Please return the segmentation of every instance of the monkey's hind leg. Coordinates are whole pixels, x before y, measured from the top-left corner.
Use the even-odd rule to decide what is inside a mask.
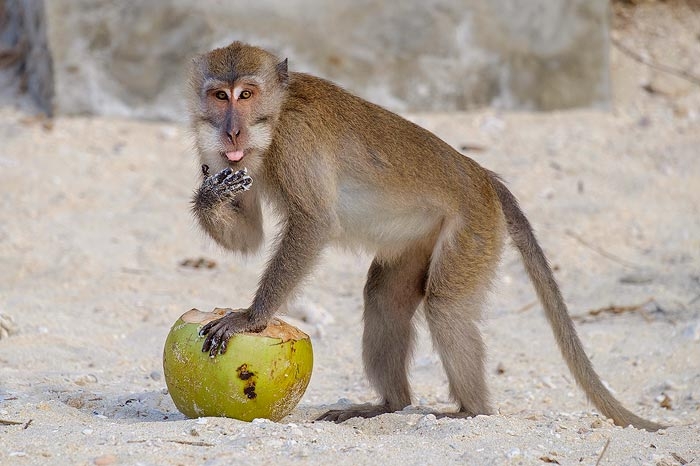
[[[364,314],[363,359],[369,381],[381,396],[382,402],[377,405],[358,405],[342,410],[330,410],[318,419],[341,422],[354,417],[362,417],[367,418],[402,409],[412,403],[407,373],[407,369],[414,343],[414,329],[412,319],[424,295],[425,281],[429,259],[429,248],[412,248],[398,258],[383,260],[375,259],[370,267],[364,291],[365,307]]]
[[[463,417],[491,413],[488,388],[485,379],[485,349],[481,334],[477,325],[498,260],[501,241],[496,230],[487,236],[481,236],[467,230],[457,232],[453,238],[443,242],[433,257],[428,278],[424,309],[434,345],[440,356],[448,378],[451,397],[458,403],[459,413],[443,414],[452,417]]]

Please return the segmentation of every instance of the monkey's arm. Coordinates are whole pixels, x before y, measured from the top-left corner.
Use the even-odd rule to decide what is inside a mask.
[[[192,208],[202,228],[219,244],[228,249],[245,253],[256,251],[263,242],[262,213],[258,197],[253,191],[248,191],[252,184],[252,180],[245,170],[234,172],[228,168],[208,177],[208,168],[205,164],[202,168],[205,178],[193,197]]]
[[[208,352],[212,358],[218,353],[224,353],[229,339],[233,334],[248,331],[259,331],[265,328],[269,320],[309,272],[319,256],[327,240],[330,222],[317,216],[310,216],[295,209],[287,220],[284,231],[279,240],[275,252],[262,277],[251,307],[240,312],[233,312],[218,320],[209,323],[202,328],[200,335],[206,335],[202,351]]]

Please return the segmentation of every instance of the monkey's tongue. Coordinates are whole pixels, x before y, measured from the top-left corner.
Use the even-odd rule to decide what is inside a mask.
[[[230,151],[225,153],[226,157],[231,161],[236,162],[240,161],[243,157],[244,156],[244,152],[239,150],[240,151]]]

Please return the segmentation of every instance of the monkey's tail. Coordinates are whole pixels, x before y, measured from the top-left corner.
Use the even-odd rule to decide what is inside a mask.
[[[650,431],[655,431],[665,426],[641,418],[623,407],[604,385],[589,360],[578,336],[548,262],[537,240],[529,222],[521,210],[515,197],[495,174],[491,174],[492,182],[503,210],[509,234],[523,258],[526,270],[531,280],[555,335],[557,343],[572,374],[591,402],[606,416],[612,419],[617,425],[625,427],[629,425]]]

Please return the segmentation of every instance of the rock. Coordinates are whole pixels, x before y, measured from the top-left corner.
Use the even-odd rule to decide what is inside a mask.
[[[54,108],[65,115],[87,113],[181,120],[186,113],[184,96],[188,64],[193,55],[238,39],[266,47],[289,59],[291,70],[312,72],[335,81],[366,98],[397,111],[437,111],[462,110],[489,104],[504,108],[548,110],[581,106],[607,106],[610,97],[608,69],[608,0],[533,0],[527,3],[514,0],[442,0],[391,2],[376,0],[326,2],[321,4],[311,0],[260,0],[244,7],[213,0],[154,0],[147,2],[113,2],[109,0],[53,0],[45,3],[48,42],[53,62]]]
[[[46,29],[46,18],[43,2],[32,0],[5,0],[0,6],[0,90],[0,102],[16,100],[24,108],[42,111],[48,115],[52,115],[53,79],[52,58],[48,49]],[[27,95],[28,99],[13,97],[7,94],[12,92]]]
[[[0,313],[0,340],[5,339],[17,333],[18,329],[12,317],[6,314]]]

